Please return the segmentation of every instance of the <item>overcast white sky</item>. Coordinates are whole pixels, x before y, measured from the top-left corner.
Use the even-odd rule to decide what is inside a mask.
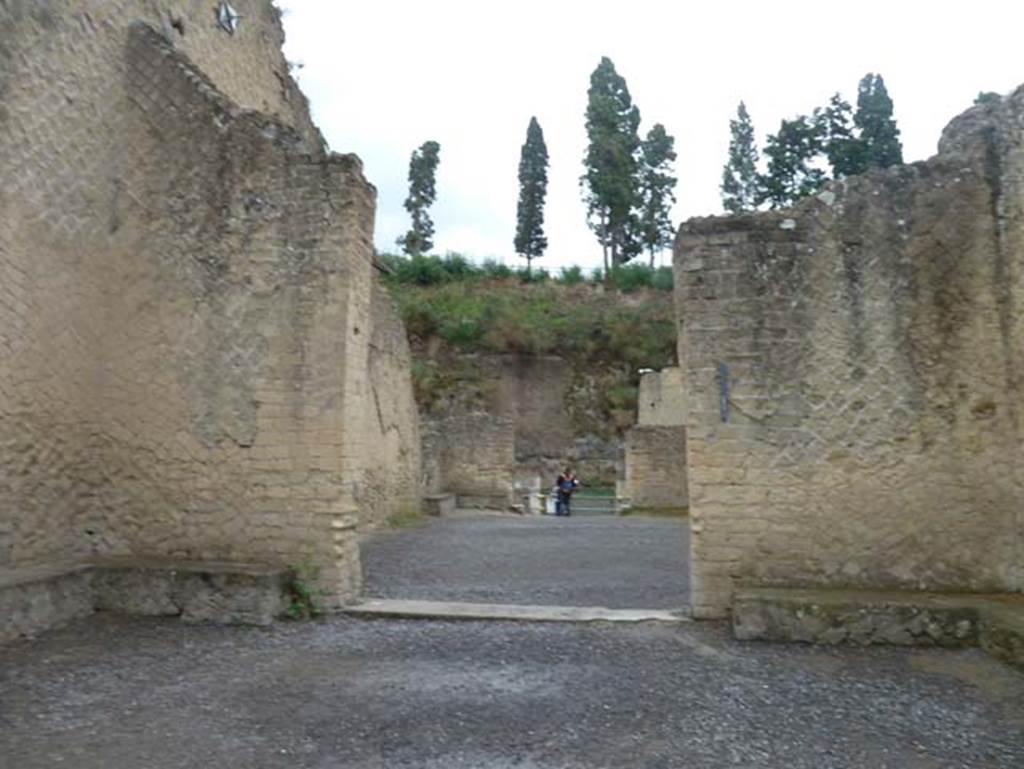
[[[908,162],[932,155],[943,125],[971,104],[979,90],[1007,92],[1024,81],[1024,3],[1020,0],[957,2],[743,0],[698,2],[531,0],[512,2],[441,0],[342,2],[338,0],[278,0],[285,13],[286,57],[305,66],[296,73],[332,151],[358,153],[379,193],[376,242],[381,251],[395,251],[394,239],[409,227],[404,207],[409,154],[426,139],[441,143],[437,202],[431,211],[436,227],[435,249],[518,262],[513,250],[519,152],[531,115],[536,115],[545,133],[551,161],[546,216],[549,249],[542,262],[551,269],[565,264],[599,265],[601,250],[587,226],[578,184],[585,144],[584,113],[589,76],[603,54],[609,56],[626,80],[642,118],[641,133],[660,121],[676,139],[678,187],[675,221],[721,211],[718,188],[728,142],[728,122],[741,98],[746,101],[761,143],[781,120],[824,104],[836,90],[855,103],[857,81],[868,71],[882,73],[893,100]]]

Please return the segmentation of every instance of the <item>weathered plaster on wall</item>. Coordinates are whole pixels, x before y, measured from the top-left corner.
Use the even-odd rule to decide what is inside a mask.
[[[677,366],[657,371],[644,372],[640,377],[639,387],[637,424],[641,426],[680,426],[685,424],[686,412],[686,394],[681,371]]]
[[[358,495],[361,524],[368,527],[378,526],[395,514],[420,510],[423,490],[420,429],[411,376],[411,356],[404,326],[399,319],[392,300],[384,288],[375,284],[372,293],[372,335],[369,347],[368,377],[372,400],[366,412],[367,423],[368,458]]]

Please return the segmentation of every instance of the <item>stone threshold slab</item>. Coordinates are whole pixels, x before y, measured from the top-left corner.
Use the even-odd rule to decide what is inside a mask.
[[[495,620],[537,622],[573,622],[577,623],[594,622],[631,623],[652,621],[666,623],[677,623],[691,621],[684,611],[648,609],[610,609],[602,607],[589,607],[470,603],[391,599],[371,599],[345,607],[342,611],[348,615],[367,618],[443,619],[452,620]]]

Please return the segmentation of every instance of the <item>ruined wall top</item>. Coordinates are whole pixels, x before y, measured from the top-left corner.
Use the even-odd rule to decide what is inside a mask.
[[[943,131],[938,145],[939,155],[970,154],[986,147],[988,142],[994,139],[1019,143],[1021,134],[1024,130],[1024,85],[998,101],[992,101],[973,106],[950,121]]]
[[[973,107],[949,124],[934,158],[837,181],[790,209],[756,214],[693,219],[680,227],[675,247],[676,301],[680,319],[679,358],[689,395],[687,422],[694,565],[694,611],[720,615],[737,583],[842,587],[1017,591],[1024,589],[1024,460],[1024,171],[1024,88],[994,104]]]
[[[926,160],[871,171],[862,175],[828,183],[819,194],[798,202],[793,208],[749,214],[695,217],[683,223],[677,232],[676,247],[677,252],[680,239],[690,234],[731,233],[735,241],[744,232],[762,229],[768,220],[782,229],[791,229],[797,216],[825,206],[835,207],[844,195],[865,193],[877,197],[897,185],[916,178],[926,178],[944,170],[952,164],[979,162],[977,169],[991,175],[1006,172],[1006,156],[1024,143],[1024,84],[999,100],[973,106],[951,120],[942,131],[937,154]],[[958,180],[935,179],[937,183],[945,185]]]
[[[117,103],[120,63],[103,52],[121,47],[132,24],[142,22],[152,27],[176,50],[187,56],[232,103],[243,109],[260,111],[296,129],[308,153],[323,153],[324,141],[311,119],[307,100],[292,77],[282,51],[284,34],[279,11],[270,0],[231,0],[240,17],[229,31],[218,19],[218,3],[213,0],[159,0],[144,3],[128,0],[83,3],[78,0],[8,0],[0,5],[0,37],[5,45],[0,50],[0,81],[14,87],[44,78],[59,82],[69,102],[88,101],[96,114]]]

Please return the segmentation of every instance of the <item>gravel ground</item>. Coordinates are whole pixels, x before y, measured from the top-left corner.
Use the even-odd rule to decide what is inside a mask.
[[[101,614],[31,641],[0,648],[0,765],[7,769],[128,769],[289,768],[555,769],[752,767],[893,769],[951,767],[1024,767],[1024,676],[973,650],[954,652],[873,648],[865,650],[741,643],[730,639],[722,626],[703,623],[630,626],[411,621],[360,621],[341,618],[262,629],[185,625],[175,620],[133,619]]]
[[[688,531],[682,520],[633,517],[539,517],[482,516],[431,520],[423,526],[371,535],[361,546],[366,595],[379,598],[628,608],[679,609],[689,606]]]

